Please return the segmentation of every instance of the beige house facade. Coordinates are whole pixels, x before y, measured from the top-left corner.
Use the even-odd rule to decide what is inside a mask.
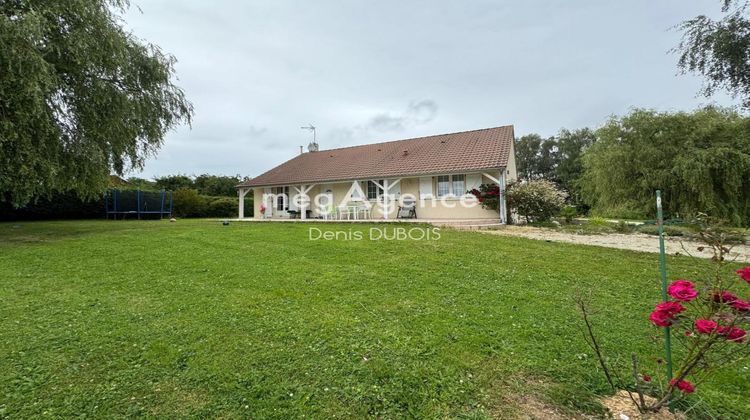
[[[240,200],[239,215],[243,220],[244,198],[253,193],[254,219],[263,220],[293,219],[308,220],[396,220],[404,218],[431,220],[449,220],[498,219],[502,224],[507,221],[505,186],[517,178],[513,126],[503,126],[494,128],[447,134],[336,149],[320,150],[314,145],[306,152],[237,187]],[[470,191],[483,186],[497,185],[499,192],[499,209],[486,209]]]

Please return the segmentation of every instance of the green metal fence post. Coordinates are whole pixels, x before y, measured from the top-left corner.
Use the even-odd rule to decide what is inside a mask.
[[[661,194],[660,190],[656,190],[657,217],[659,240],[659,260],[662,288],[662,298],[663,302],[668,301],[667,286],[666,258],[664,238],[664,225],[662,205]],[[669,382],[673,377],[672,355],[671,346],[671,329],[667,326],[664,330],[665,340],[665,351],[666,371]],[[672,410],[672,404],[670,400],[670,410]]]

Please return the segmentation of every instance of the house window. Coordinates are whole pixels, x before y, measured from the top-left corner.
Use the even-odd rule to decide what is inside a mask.
[[[367,181],[367,192],[366,190],[368,200],[377,200],[380,194],[380,188],[375,182],[371,181]],[[377,183],[381,185],[383,185],[383,180],[378,180]]]
[[[452,194],[456,196],[461,196],[466,193],[465,180],[465,175],[461,174],[462,175],[452,175]]]
[[[287,201],[287,195],[290,187],[275,187],[273,192],[276,196],[276,211],[284,211],[286,206],[285,205]]]
[[[444,176],[437,176],[437,196],[442,197],[450,195],[450,177],[446,175]]]
[[[462,175],[445,175],[437,177],[437,193],[438,197],[453,196],[462,196],[466,191],[465,175],[461,174]]]

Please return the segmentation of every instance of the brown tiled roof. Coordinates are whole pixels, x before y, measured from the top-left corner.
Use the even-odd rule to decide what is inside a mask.
[[[446,173],[506,167],[514,137],[513,125],[424,137],[304,153],[238,186],[247,187],[299,184],[362,179],[371,179]]]

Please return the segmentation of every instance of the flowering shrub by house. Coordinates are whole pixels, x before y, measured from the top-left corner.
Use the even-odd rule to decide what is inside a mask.
[[[526,222],[535,222],[546,221],[558,214],[564,205],[567,194],[559,190],[554,183],[546,180],[534,180],[523,182],[514,182],[509,184],[506,189],[508,206],[512,210],[525,218]]]
[[[479,203],[481,203],[483,208],[493,210],[498,210],[500,194],[500,190],[498,185],[494,184],[482,184],[479,189],[473,189],[467,192],[468,193],[474,195],[477,199]]]

